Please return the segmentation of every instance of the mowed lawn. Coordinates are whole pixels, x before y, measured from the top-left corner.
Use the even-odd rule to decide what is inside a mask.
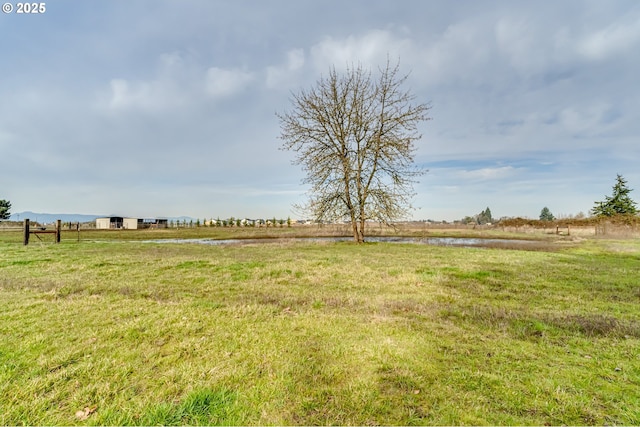
[[[640,243],[636,241],[593,241],[553,252],[437,247],[407,244],[296,243],[292,242],[217,247],[193,244],[161,244],[118,241],[23,245],[0,241],[0,425],[62,425],[245,424],[276,425],[547,424],[640,424]]]

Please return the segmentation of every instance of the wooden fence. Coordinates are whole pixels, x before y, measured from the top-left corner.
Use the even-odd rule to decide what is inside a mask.
[[[23,243],[25,246],[29,244],[30,235],[32,234],[36,235],[37,238],[41,240],[39,236],[41,234],[55,234],[55,243],[60,243],[61,237],[61,220],[56,220],[55,230],[47,230],[46,227],[39,227],[38,229],[30,230],[30,220],[25,218],[24,223],[24,236]]]

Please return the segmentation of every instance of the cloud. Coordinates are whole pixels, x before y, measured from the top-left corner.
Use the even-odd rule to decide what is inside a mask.
[[[388,57],[393,61],[397,58],[407,56],[412,49],[412,44],[409,38],[401,37],[388,30],[373,29],[360,35],[351,35],[345,38],[335,38],[331,36],[327,36],[320,42],[312,46],[310,50],[311,59],[318,71],[325,72],[333,65],[339,70],[343,70],[354,65],[361,64],[365,67],[375,69],[385,63]]]
[[[492,42],[489,38],[485,23],[477,20],[466,20],[450,24],[445,31],[417,52],[413,52],[418,69],[424,69],[423,74],[434,84],[461,79],[468,81],[476,80],[479,74],[467,72],[472,69],[478,72],[486,67],[491,57]]]
[[[288,70],[293,71],[300,69],[305,63],[304,50],[302,49],[293,49],[288,52],[287,55],[288,60],[287,65]]]
[[[160,112],[193,107],[208,100],[218,100],[230,97],[243,91],[255,78],[252,73],[240,68],[223,68],[214,66],[207,68],[188,54],[172,53],[163,53],[158,56],[153,78],[138,80],[123,78],[112,78],[109,82],[109,88],[106,95],[100,96],[99,105],[113,111],[127,111]]]
[[[489,168],[484,168],[472,170],[466,170],[458,171],[455,173],[459,178],[470,181],[486,181],[503,179],[513,177],[517,173],[517,169],[511,166],[503,166],[505,167]]]
[[[107,106],[110,111],[134,111],[157,112],[182,108],[195,102],[198,97],[197,92],[194,87],[194,83],[180,76],[162,76],[153,80],[145,81],[133,81],[121,78],[111,79],[109,83],[109,98]]]
[[[287,59],[285,63],[277,66],[268,66],[266,70],[266,86],[271,89],[278,87],[283,84],[290,83],[291,79],[305,66],[305,56],[304,49],[297,48],[288,51],[286,55]]]
[[[327,36],[310,48],[310,59],[317,73],[326,73],[329,67],[335,66],[338,71],[342,71],[349,67],[360,65],[375,72],[389,60],[393,63],[399,59],[401,68],[405,72],[410,72],[410,83],[418,88],[431,87],[460,80],[477,83],[485,75],[482,71],[490,67],[494,56],[495,47],[486,23],[476,19],[470,19],[448,25],[442,33],[421,37],[405,27],[394,26],[384,29],[377,28],[340,38]],[[470,68],[476,72],[469,74]]]
[[[584,37],[578,44],[578,51],[587,58],[593,60],[604,60],[613,56],[627,53],[636,55],[638,51],[640,42],[640,18],[636,17],[635,21],[629,22],[615,22],[595,32]]]
[[[602,134],[615,127],[619,118],[619,114],[612,106],[607,104],[598,103],[593,105],[581,106],[574,106],[563,109],[559,112],[558,116],[560,124],[569,134],[584,136],[588,134],[595,135]]]
[[[495,27],[495,35],[497,47],[500,53],[505,55],[510,65],[520,72],[538,72],[546,68],[554,54],[555,46],[551,42],[553,38],[548,35],[544,36],[537,34],[539,27],[524,19],[502,18],[497,23]]]
[[[159,111],[181,107],[191,102],[194,94],[194,82],[190,78],[189,71],[180,55],[176,53],[164,53],[159,56],[154,78],[146,80],[137,80],[119,77],[110,79],[106,107],[113,111],[129,111],[133,110],[148,111]],[[100,104],[105,105],[103,99]]]
[[[15,137],[11,132],[0,129],[0,147],[1,147],[6,144],[8,146]]]
[[[206,90],[208,94],[214,98],[219,98],[228,97],[242,91],[254,78],[252,73],[239,69],[224,69],[216,67],[212,67],[207,70],[206,77]]]

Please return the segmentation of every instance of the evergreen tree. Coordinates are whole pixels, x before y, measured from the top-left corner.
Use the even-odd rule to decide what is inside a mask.
[[[484,213],[485,214],[486,222],[487,223],[492,223],[493,221],[492,213],[491,212],[489,207],[487,207]]]
[[[616,183],[613,188],[613,192],[612,196],[605,196],[605,201],[596,202],[591,211],[595,216],[612,216],[620,214],[628,214],[635,215],[638,211],[635,206],[636,202],[629,197],[629,193],[634,190],[627,188],[627,181],[619,174],[617,174]]]
[[[481,225],[483,224],[492,223],[493,221],[491,212],[488,206],[485,210],[481,212],[481,213],[477,215],[476,222]]]
[[[11,203],[7,200],[0,200],[0,220],[5,219],[9,219],[10,215]]]
[[[545,206],[542,210],[540,214],[540,220],[545,221],[553,221],[555,218],[551,212],[548,207]]]

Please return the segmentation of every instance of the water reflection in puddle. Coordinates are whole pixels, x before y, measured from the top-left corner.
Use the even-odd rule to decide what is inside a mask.
[[[470,247],[525,248],[540,245],[541,242],[528,240],[512,239],[472,238],[442,237],[414,238],[416,237],[386,237],[367,237],[365,242],[382,243],[405,243],[441,246]],[[196,239],[166,239],[148,240],[142,242],[144,243],[179,243],[212,245],[216,246],[238,244],[259,244],[285,242],[346,242],[353,241],[353,237],[296,237],[294,238],[273,238],[251,239],[210,239],[206,238]]]

